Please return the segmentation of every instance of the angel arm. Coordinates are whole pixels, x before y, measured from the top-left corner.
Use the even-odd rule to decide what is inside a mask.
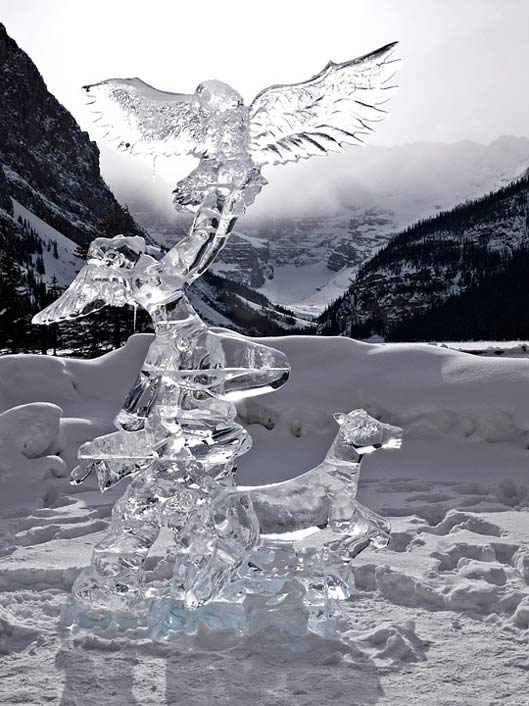
[[[393,81],[399,62],[390,58],[396,43],[392,43],[365,56],[343,63],[330,62],[321,72],[309,80],[298,84],[272,86],[259,93],[250,106],[250,153],[257,164],[278,164],[342,150],[342,144],[360,144],[373,130],[372,124],[382,121],[387,114],[383,106],[395,91],[396,87]]]

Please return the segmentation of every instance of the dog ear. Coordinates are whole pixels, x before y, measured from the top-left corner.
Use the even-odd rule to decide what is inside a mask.
[[[347,414],[339,412],[333,414],[333,417],[337,424],[341,426],[345,420],[347,416]]]

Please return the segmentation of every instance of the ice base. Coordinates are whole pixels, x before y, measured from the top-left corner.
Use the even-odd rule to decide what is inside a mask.
[[[92,634],[105,639],[121,638],[167,642],[177,641],[185,636],[209,633],[256,636],[271,632],[282,636],[287,642],[312,634],[324,637],[335,637],[336,627],[327,606],[321,605],[307,606],[302,603],[295,592],[274,596],[252,595],[237,603],[229,600],[214,600],[196,608],[191,608],[182,600],[176,599],[169,595],[144,602],[143,607],[132,612],[93,609],[74,597],[70,598],[63,609],[61,624],[63,631],[73,634]]]

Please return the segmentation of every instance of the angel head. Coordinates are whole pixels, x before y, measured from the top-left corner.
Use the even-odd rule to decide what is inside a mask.
[[[241,178],[241,173],[270,164],[279,164],[342,150],[343,144],[361,144],[374,130],[374,125],[386,116],[385,104],[395,90],[394,77],[399,62],[391,59],[394,42],[367,55],[342,63],[329,62],[323,70],[310,79],[296,84],[271,86],[260,92],[248,106],[244,105],[241,95],[227,84],[214,80],[201,83],[193,94],[172,93],[158,90],[138,79],[111,79],[85,87],[98,122],[120,150],[134,154],[161,156],[188,154],[198,157],[201,164],[174,189],[176,208],[196,209],[210,186],[221,184],[229,188]]]

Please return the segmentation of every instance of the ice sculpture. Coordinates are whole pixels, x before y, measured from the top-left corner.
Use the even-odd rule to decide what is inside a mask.
[[[81,446],[71,482],[80,483],[95,471],[102,491],[129,477],[128,488],[113,509],[109,531],[95,548],[91,566],[80,574],[73,587],[70,613],[78,624],[150,624],[153,635],[164,637],[174,631],[195,631],[198,625],[256,630],[276,620],[292,631],[324,631],[329,624],[331,598],[347,597],[352,584],[350,560],[367,545],[385,546],[390,528],[385,520],[358,504],[355,498],[362,454],[399,443],[400,429],[378,422],[362,410],[335,416],[341,427],[324,461],[298,478],[278,484],[250,488],[236,487],[236,459],[251,448],[250,434],[236,421],[236,400],[277,389],[287,381],[290,367],[283,353],[226,331],[209,329],[189,304],[184,289],[206,270],[225,243],[238,217],[244,214],[266,182],[261,173],[261,166],[288,162],[341,149],[341,144],[359,142],[385,114],[382,106],[392,93],[396,62],[390,59],[394,44],[343,64],[329,63],[322,72],[304,83],[267,88],[247,108],[236,90],[218,81],[204,82],[192,96],[158,91],[138,79],[112,79],[85,88],[105,129],[121,150],[155,155],[191,154],[200,158],[197,168],[174,189],[175,206],[195,214],[189,233],[161,258],[141,237],[96,238],[90,245],[86,265],[60,298],[34,317],[34,323],[43,324],[79,318],[108,305],[134,304],[144,308],[152,319],[155,335],[137,379],[115,420],[116,430]],[[172,530],[174,571],[170,580],[149,581],[145,559],[163,527]]]

